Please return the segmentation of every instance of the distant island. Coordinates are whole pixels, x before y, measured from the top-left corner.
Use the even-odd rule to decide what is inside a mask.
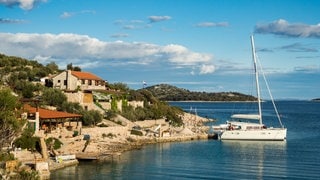
[[[256,101],[256,97],[249,95],[243,94],[236,92],[216,92],[218,93],[210,92],[196,92],[170,85],[166,84],[161,84],[157,85],[151,86],[144,88],[145,89],[144,90],[148,90],[152,95],[160,100],[165,101]],[[141,88],[140,91],[143,90]]]
[[[320,98],[314,98],[316,99],[312,99],[312,101],[320,101]]]

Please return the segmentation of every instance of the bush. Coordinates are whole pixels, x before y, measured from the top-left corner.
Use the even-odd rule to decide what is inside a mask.
[[[79,132],[78,131],[74,131],[73,136],[74,137],[78,136],[79,134]]]
[[[14,155],[10,153],[5,152],[1,152],[0,155],[0,161],[5,161],[14,160]]]
[[[46,145],[49,147],[53,147],[54,150],[61,148],[61,147],[63,144],[59,139],[50,137],[51,138],[46,139]]]
[[[126,140],[129,142],[136,142],[136,140],[135,139],[131,137],[127,137]]]
[[[20,172],[18,176],[18,179],[29,180],[40,180],[40,177],[37,171],[26,171],[24,170]]]
[[[45,104],[52,106],[56,106],[60,107],[63,103],[67,101],[67,97],[65,96],[61,90],[57,89],[49,88],[45,88],[47,89],[44,89],[42,97]]]
[[[101,124],[99,124],[98,127],[107,127],[109,126],[103,123]]]
[[[110,120],[111,119],[115,118],[117,114],[116,111],[112,110],[109,110],[105,112],[104,117],[105,118]]]
[[[141,136],[143,136],[143,133],[141,131],[135,130],[131,130],[131,134]]]
[[[82,118],[83,125],[88,126],[92,125],[96,125],[96,124],[101,122],[103,117],[102,116],[100,112],[96,110],[91,110],[89,111],[84,111],[82,115],[83,115]]]
[[[109,137],[107,138],[112,138],[117,136],[111,133],[106,134],[104,133],[103,133],[102,136],[104,138]]]
[[[34,151],[38,149],[39,147],[40,141],[39,137],[34,137],[33,134],[33,130],[28,128],[29,129],[25,129],[21,136],[17,139],[16,139],[14,143],[16,147],[19,147],[23,149],[28,149],[32,151]]]

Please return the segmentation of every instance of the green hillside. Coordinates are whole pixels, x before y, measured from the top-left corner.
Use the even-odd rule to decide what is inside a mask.
[[[256,98],[252,96],[239,93],[235,92],[219,92],[215,93],[203,92],[197,92],[189,91],[189,90],[166,84],[159,84],[161,85],[156,85],[144,88],[147,90],[151,92],[153,96],[154,96],[160,100],[167,101],[252,101],[256,100]]]

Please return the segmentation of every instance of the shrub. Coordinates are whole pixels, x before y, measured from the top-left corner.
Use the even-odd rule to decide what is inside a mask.
[[[103,133],[102,136],[104,138],[108,137],[109,138],[111,139],[112,138],[117,136],[111,133],[106,134],[104,133]]]
[[[98,125],[100,127],[107,127],[109,126],[103,123]]]
[[[78,131],[74,131],[73,136],[74,137],[78,136],[79,132]]]
[[[18,179],[31,180],[40,180],[40,177],[37,171],[28,171],[22,170],[24,171],[19,172]]]
[[[10,153],[2,152],[0,154],[0,161],[5,161],[14,160],[14,155]]]
[[[28,129],[30,128],[26,129],[25,129],[21,136],[17,139],[16,139],[14,143],[16,147],[19,147],[23,149],[28,149],[32,151],[36,150],[40,143],[39,144],[40,140],[39,137],[35,137],[34,138],[32,129]]]
[[[90,110],[88,111],[84,111],[82,115],[83,115],[82,118],[83,125],[87,126],[92,125],[96,125],[96,124],[101,122],[103,117],[102,116],[100,112],[96,110]]]
[[[143,133],[141,131],[135,130],[131,130],[131,134],[141,136],[143,136]]]
[[[112,110],[109,110],[105,112],[104,117],[105,118],[110,120],[111,119],[115,118],[117,114],[116,111]]]
[[[130,142],[136,142],[136,140],[131,137],[127,137],[126,140]]]
[[[61,147],[63,144],[59,139],[50,137],[51,138],[46,139],[46,142],[47,146],[51,147],[52,146],[54,150],[61,148]]]
[[[60,107],[63,103],[67,101],[67,97],[65,96],[61,90],[57,89],[49,88],[45,88],[43,92],[43,93],[42,97],[44,102],[48,105],[52,106],[56,106]]]
[[[104,132],[102,135],[103,138],[107,137],[107,136]]]

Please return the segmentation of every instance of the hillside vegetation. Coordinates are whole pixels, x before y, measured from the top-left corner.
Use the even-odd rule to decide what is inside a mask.
[[[165,84],[159,84],[161,85],[156,85],[145,88],[145,90],[147,90],[152,93],[152,95],[159,99],[159,100],[166,101],[252,101],[256,100],[256,98],[252,96],[239,93],[235,92],[220,92],[216,93],[200,92],[195,92],[180,88],[171,85]]]
[[[106,110],[106,114],[98,115],[98,113],[92,110],[87,111],[78,103],[67,102],[67,99],[63,91],[51,87],[47,87],[40,83],[36,83],[43,77],[56,74],[62,72],[53,61],[46,65],[43,65],[35,61],[13,56],[7,56],[0,53],[0,86],[5,87],[9,87],[13,92],[19,96],[18,99],[31,99],[35,98],[41,101],[39,105],[48,105],[57,107],[58,110],[73,113],[80,113],[82,116],[82,121],[84,125],[94,125],[101,122],[102,116],[109,117],[109,115],[120,114],[132,121],[137,121],[149,119],[165,118],[172,121],[176,125],[181,125],[182,122],[179,116],[182,112],[182,110],[178,108],[169,106],[165,101],[252,101],[256,99],[254,97],[234,92],[209,93],[203,92],[193,92],[188,90],[165,84],[153,86],[138,90],[132,90],[125,84],[121,83],[107,84],[107,89],[111,89],[111,91],[104,91],[103,93],[112,95],[112,99],[123,101],[122,106],[123,111],[119,112],[116,108],[116,101],[113,101],[111,110]],[[128,105],[127,101],[144,101],[144,108],[134,108]],[[75,70],[71,63],[67,67],[67,69]],[[79,67],[77,70],[82,71]]]
[[[132,121],[136,121],[150,119],[157,119],[165,117],[166,119],[170,119],[174,125],[181,125],[182,123],[180,116],[183,110],[175,107],[171,107],[165,102],[160,101],[149,92],[147,90],[139,91],[132,90],[125,83],[113,83],[115,84],[108,83],[107,86],[110,91],[103,91],[104,94],[109,95],[116,101],[112,101],[112,106],[111,110],[106,110],[105,114],[101,114],[93,110],[86,111],[79,103],[68,102],[66,97],[63,91],[49,87],[44,86],[40,81],[41,78],[59,73],[64,70],[59,70],[57,65],[53,62],[46,65],[43,65],[35,61],[13,56],[7,56],[0,53],[0,93],[2,88],[10,89],[13,92],[18,96],[17,98],[25,101],[29,101],[33,99],[40,100],[39,105],[44,107],[48,105],[56,107],[58,111],[63,111],[71,113],[77,113],[82,115],[81,119],[84,125],[95,125],[101,121],[103,117],[110,118],[116,114],[120,114],[128,119]],[[144,101],[144,108],[140,107],[134,108],[128,105],[127,101]],[[116,102],[121,99],[124,103],[122,103],[123,112],[118,112]],[[73,67],[72,64],[68,64],[67,69],[81,71],[81,69],[77,67]]]

